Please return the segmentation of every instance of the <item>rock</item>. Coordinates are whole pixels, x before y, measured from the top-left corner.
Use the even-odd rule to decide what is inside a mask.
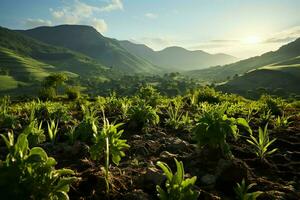
[[[151,199],[150,195],[146,193],[142,190],[141,189],[137,189],[135,190],[125,194],[123,198],[125,199],[123,200],[149,200]]]
[[[145,156],[149,155],[149,151],[145,146],[145,142],[142,140],[136,140],[132,141],[130,145],[131,147],[130,151],[133,152],[134,155],[138,155]]]
[[[162,172],[156,168],[154,167],[149,167],[146,171],[145,173],[141,174],[137,181],[138,181],[138,185],[139,185],[148,191],[155,192],[156,190],[156,185],[161,185],[165,178]]]
[[[148,140],[145,145],[145,147],[153,153],[155,154],[155,153],[159,152],[161,145],[159,142],[152,140]]]
[[[227,160],[220,159],[220,160],[217,167],[217,173],[216,173],[218,176],[216,182],[216,188],[225,193],[226,194],[230,195],[234,194],[233,188],[235,187],[237,183],[240,183],[243,179],[247,180],[249,176],[249,169],[247,165],[242,161],[237,159]]]
[[[167,163],[169,166],[173,166],[174,164],[174,158],[177,158],[178,156],[177,154],[173,154],[167,151],[164,151],[160,153],[159,160],[160,161]]]
[[[162,159],[169,158],[175,158],[179,155],[175,154],[173,154],[167,151],[164,151],[160,153],[160,158],[164,158]]]
[[[203,186],[211,188],[213,188],[216,182],[216,176],[209,174],[205,174],[207,175],[202,176],[200,180]]]
[[[142,136],[138,135],[134,135],[130,137],[132,138],[130,139],[135,140],[142,140]]]
[[[183,151],[188,149],[189,143],[180,139],[181,138],[175,137],[171,137],[167,139],[166,144],[166,148],[168,151],[178,153]]]

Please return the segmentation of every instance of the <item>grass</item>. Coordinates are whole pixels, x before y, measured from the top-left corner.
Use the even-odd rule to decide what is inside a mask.
[[[11,50],[4,48],[0,47],[0,59],[1,67],[9,70],[9,75],[13,77],[15,79],[19,81],[40,81],[44,79],[45,77],[49,75],[49,74],[48,70],[54,68],[54,67],[36,60],[29,57],[23,56]]]
[[[18,81],[16,81],[13,77],[4,75],[0,75],[0,91],[3,91],[17,88],[18,86]]]

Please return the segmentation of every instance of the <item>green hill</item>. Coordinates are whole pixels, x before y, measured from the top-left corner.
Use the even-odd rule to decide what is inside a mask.
[[[41,80],[52,72],[65,72],[74,76],[88,77],[95,74],[100,76],[106,74],[109,69],[95,60],[87,56],[67,49],[46,44],[8,29],[0,27],[0,84],[0,89],[1,91],[9,89],[18,89],[18,92],[25,87],[32,86],[40,83]]]
[[[287,61],[296,57],[300,55],[300,38],[292,42],[283,46],[276,51],[266,53],[260,56],[253,57],[248,59],[237,62],[232,64],[221,66],[212,67],[207,69],[190,71],[185,73],[188,76],[199,79],[203,81],[207,81],[212,82],[212,81],[221,82],[226,80],[230,77],[232,77],[237,74],[240,75],[252,70],[268,65],[272,65],[280,62]]]
[[[19,31],[21,33],[51,45],[59,46],[70,49],[74,51],[79,52],[88,56],[102,63],[107,66],[121,71],[129,74],[132,73],[155,73],[160,72],[159,68],[153,65],[149,62],[144,59],[134,55],[130,53],[119,44],[119,41],[113,39],[107,38],[103,36],[92,27],[88,26],[78,25],[59,25],[61,26],[49,27],[40,27],[29,30]]]
[[[258,96],[262,92],[267,91],[270,93],[276,94],[282,96],[290,96],[290,94],[295,94],[300,95],[300,89],[299,85],[300,81],[300,56],[290,59],[271,65],[265,66],[255,70],[253,70],[243,75],[218,86],[219,89],[223,91],[228,92],[238,93],[247,96]]]
[[[63,70],[78,74],[83,76],[99,70],[104,70],[108,68],[103,65],[89,57],[79,53],[60,47],[52,46],[23,35],[14,31],[4,28],[0,28],[0,46],[4,48],[9,49],[16,53],[16,54],[32,58],[39,61],[46,63],[46,64],[55,66],[55,70]]]
[[[136,44],[129,41],[120,41],[120,44],[126,49],[133,54],[141,57],[145,59],[167,71],[183,71],[188,70],[201,69],[217,65],[222,65],[235,62],[239,59],[232,56],[224,54],[210,54],[206,52],[200,50],[194,51],[190,51],[180,47],[169,47],[164,49],[160,51],[155,51],[145,45],[141,44]]]

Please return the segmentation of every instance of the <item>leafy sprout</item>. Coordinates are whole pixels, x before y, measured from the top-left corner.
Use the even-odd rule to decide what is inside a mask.
[[[176,164],[177,172],[173,174],[172,170],[169,167],[166,163],[158,161],[157,164],[163,171],[167,179],[165,184],[166,190],[163,190],[158,184],[156,187],[158,194],[159,199],[164,200],[195,200],[198,198],[199,194],[197,191],[193,190],[193,188],[197,179],[197,177],[195,176],[191,178],[184,178],[185,175],[183,163],[178,161],[174,159]]]
[[[268,130],[268,123],[263,130],[260,126],[259,128],[259,132],[258,139],[257,139],[252,135],[250,135],[251,140],[247,139],[247,142],[251,144],[254,147],[255,153],[263,162],[267,156],[274,153],[276,150],[277,152],[277,148],[271,150],[270,151],[269,146],[276,141],[276,139],[270,140]]]
[[[91,158],[94,160],[99,160],[104,152],[105,156],[105,166],[104,166],[106,185],[106,191],[108,195],[110,190],[109,183],[109,172],[110,158],[114,164],[118,165],[121,159],[121,158],[125,156],[125,154],[123,150],[130,147],[126,142],[127,141],[119,138],[122,136],[123,130],[118,130],[118,128],[124,124],[120,123],[115,125],[110,123],[106,117],[104,115],[104,110],[103,113],[103,126],[100,132],[97,127],[94,123],[92,127],[94,135],[93,133],[94,144],[90,149]]]
[[[236,195],[236,199],[239,200],[257,200],[255,199],[263,193],[259,191],[253,192],[248,192],[252,187],[256,185],[256,184],[253,183],[249,185],[246,185],[244,178],[241,183],[237,183],[237,185],[234,189]]]

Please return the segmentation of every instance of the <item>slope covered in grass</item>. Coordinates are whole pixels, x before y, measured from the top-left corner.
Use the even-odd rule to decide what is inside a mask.
[[[88,56],[102,63],[111,68],[119,70],[126,73],[156,73],[160,71],[159,68],[153,65],[149,62],[144,59],[130,53],[119,44],[119,41],[109,38],[105,37],[95,30],[93,27],[80,25],[59,25],[61,26],[49,27],[40,27],[29,30],[19,32],[26,35],[48,44],[54,45],[70,49],[79,52]]]
[[[60,71],[62,70],[71,72],[82,76],[86,76],[94,73],[95,72],[103,71],[107,69],[105,66],[89,57],[79,53],[70,50],[65,48],[49,45],[31,38],[24,35],[8,29],[4,28],[0,28],[0,46],[4,48],[8,49],[12,51],[17,55],[28,57],[47,64],[54,66],[56,71]]]
[[[231,92],[238,93],[243,95],[250,96],[254,93],[258,93],[258,90],[268,91],[271,93],[276,94],[282,96],[288,96],[292,94],[300,95],[300,89],[299,85],[300,81],[300,61],[298,56],[297,58],[289,60],[272,65],[265,66],[255,70],[249,72],[239,77],[233,79],[224,84],[219,86],[219,90],[220,89],[227,92]]]
[[[286,64],[292,64],[293,62],[297,62],[297,58],[299,61],[300,51],[300,38],[292,42],[283,46],[276,51],[266,53],[262,55],[243,60],[232,64],[222,66],[212,67],[207,69],[190,71],[185,73],[188,76],[202,80],[209,81],[214,81],[219,82],[224,81],[230,77],[232,77],[237,74],[240,75],[252,70],[257,69],[261,67],[269,65],[273,65],[277,63],[286,62],[292,62]]]

